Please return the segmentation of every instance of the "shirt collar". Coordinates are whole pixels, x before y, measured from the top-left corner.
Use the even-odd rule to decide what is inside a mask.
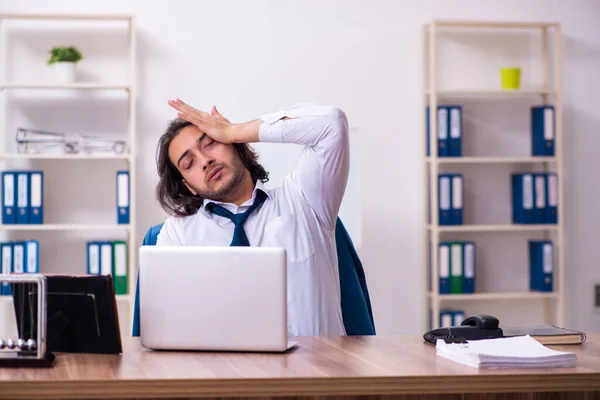
[[[254,201],[256,197],[256,191],[260,190],[267,195],[267,199],[272,200],[271,191],[265,187],[264,183],[259,179],[256,183],[251,198],[240,206],[250,206]],[[232,203],[227,203],[214,200],[210,199],[204,199],[202,209],[204,213],[207,217],[212,218],[213,214],[207,210],[206,205],[209,203],[213,203],[219,205],[225,205],[236,206]]]

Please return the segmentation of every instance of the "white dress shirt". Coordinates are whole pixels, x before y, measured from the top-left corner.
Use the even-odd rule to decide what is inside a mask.
[[[205,204],[212,202],[219,204],[234,213],[245,212],[254,201],[256,190],[263,190],[267,195],[265,202],[251,214],[245,223],[244,228],[251,246],[271,246],[284,247],[287,253],[288,283],[288,335],[293,336],[345,335],[341,309],[341,301],[338,262],[335,238],[335,224],[349,174],[349,147],[348,124],[345,113],[338,108],[308,104],[302,104],[262,116],[262,123],[259,129],[259,142],[293,143],[304,146],[297,169],[285,178],[281,186],[268,190],[261,182],[257,182],[251,199],[238,207],[234,204],[205,200]],[[157,238],[157,245],[184,245],[229,246],[235,226],[231,220],[212,214],[202,206],[195,215],[184,217],[168,217]]]

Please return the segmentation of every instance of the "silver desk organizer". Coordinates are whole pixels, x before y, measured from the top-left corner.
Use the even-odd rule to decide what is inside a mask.
[[[52,367],[55,363],[55,356],[46,350],[47,308],[47,296],[46,277],[40,274],[28,274],[0,274],[0,283],[4,282],[15,283],[33,283],[37,284],[37,332],[36,339],[30,338],[19,338],[16,340],[12,338],[0,338],[0,368],[5,367]]]

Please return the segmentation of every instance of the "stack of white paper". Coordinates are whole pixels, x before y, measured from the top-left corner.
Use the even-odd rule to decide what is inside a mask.
[[[468,341],[467,343],[447,343],[442,339],[438,339],[436,345],[436,351],[438,355],[462,364],[477,368],[535,368],[558,367],[571,367],[576,365],[576,354],[572,352],[557,351],[548,348],[528,335],[518,337],[489,339]]]

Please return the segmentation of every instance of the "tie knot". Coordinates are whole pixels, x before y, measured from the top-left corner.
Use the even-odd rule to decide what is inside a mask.
[[[235,224],[234,235],[230,246],[249,246],[250,244],[244,230],[244,224],[249,216],[259,205],[263,203],[267,196],[265,192],[258,190],[253,204],[249,208],[249,209],[242,213],[234,214],[223,207],[212,203],[206,205],[207,209],[217,215],[230,219]]]
[[[243,225],[249,216],[248,209],[247,211],[243,213],[233,214],[231,218],[234,224],[239,225]]]
[[[254,201],[252,205],[244,212],[235,214],[221,206],[213,203],[210,203],[206,206],[208,210],[217,215],[230,219],[233,223],[237,225],[239,224],[243,225],[250,215],[259,205],[263,203],[266,198],[266,194],[262,191],[258,190]]]

